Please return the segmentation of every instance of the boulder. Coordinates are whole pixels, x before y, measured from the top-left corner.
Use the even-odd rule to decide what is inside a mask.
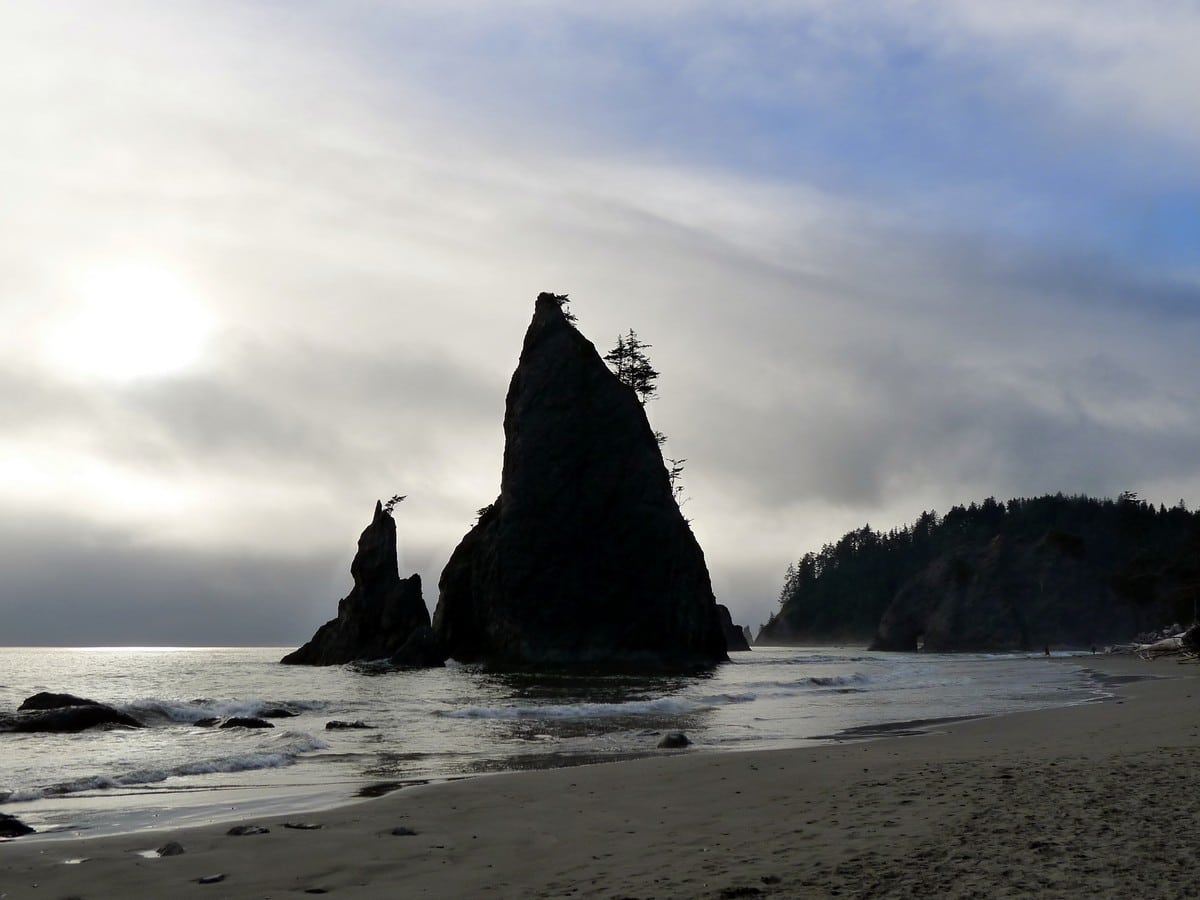
[[[392,515],[377,502],[372,520],[359,538],[357,553],[351,565],[352,591],[338,603],[338,616],[321,626],[310,641],[280,661],[289,664],[334,665],[366,660],[388,659],[400,651],[417,630],[430,627],[430,617],[422,596],[421,581],[417,573],[405,579],[399,578],[396,545],[396,526]],[[435,648],[424,643],[420,666],[441,666],[446,656]]]
[[[723,604],[716,604],[726,644],[727,651],[732,652],[750,651],[750,647],[743,628],[733,623],[730,611]]]
[[[541,294],[507,396],[504,421],[505,444],[500,493],[458,545],[442,573],[433,629],[452,658],[501,666],[576,666],[683,670],[713,665],[728,658],[704,555],[675,500],[659,445],[636,393],[609,370],[592,344],[569,322],[554,294]]]
[[[96,701],[65,693],[40,692],[24,700],[18,708],[18,711],[36,710],[47,710],[75,706],[96,706],[101,705]]]
[[[115,709],[103,704],[82,705],[21,712],[14,716],[0,717],[0,731],[32,733],[74,733],[96,727],[109,726],[136,728],[144,727],[142,723]]]
[[[689,746],[691,742],[684,732],[670,732],[662,737],[656,746],[661,749],[680,749]]]
[[[34,833],[35,829],[19,821],[16,817],[6,814],[0,813],[0,838],[12,838]]]
[[[339,720],[331,720],[326,723],[325,728],[327,730],[362,729],[370,729],[374,727],[361,720],[357,720],[350,722]]]
[[[266,729],[276,727],[271,723],[264,720],[264,719],[252,717],[230,717],[221,722],[218,728],[225,729],[239,727],[255,729]]]

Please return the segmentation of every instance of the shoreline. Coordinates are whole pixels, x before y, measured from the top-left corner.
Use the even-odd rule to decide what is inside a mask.
[[[368,898],[400,890],[405,896],[588,897],[853,896],[1089,896],[1108,893],[1180,896],[1173,874],[1188,870],[1193,852],[1190,836],[1200,817],[1186,800],[1200,788],[1200,736],[1193,697],[1200,666],[1096,656],[1089,667],[1115,680],[1116,699],[936,725],[927,733],[780,750],[662,754],[630,761],[502,774],[407,788],[381,797],[300,815],[266,815],[255,818],[270,834],[227,837],[228,823],[110,836],[10,842],[0,847],[0,893],[8,897],[155,897],[175,895],[204,876],[225,874],[215,897],[280,897],[311,890]],[[173,840],[184,846],[181,856],[148,859],[138,855]],[[284,829],[287,822],[322,824],[319,830]],[[1152,680],[1127,680],[1134,675],[1166,676]]]
[[[72,839],[144,834],[152,831],[237,822],[252,816],[304,816],[420,785],[498,774],[612,763],[663,755],[654,745],[669,728],[646,732],[640,748],[521,754],[506,758],[507,765],[451,769],[447,771],[371,778],[351,773],[331,779],[317,773],[311,761],[297,760],[298,766],[255,768],[220,775],[220,783],[173,786],[152,781],[125,789],[117,785],[66,800],[82,812],[79,817],[65,818],[61,799],[52,795],[0,807],[40,830],[21,839],[22,843],[59,842]],[[877,717],[847,716],[859,724],[832,723],[837,730],[823,732],[818,728],[782,740],[761,738],[733,746],[710,742],[683,726],[696,741],[688,753],[742,753],[765,749],[802,749],[903,735],[917,735],[945,724],[1011,714],[1011,709],[994,710],[971,703],[965,713],[938,715],[932,707],[906,710],[910,718],[889,718],[881,707]],[[1055,700],[1047,693],[1038,698],[1050,707],[1059,708],[1106,698],[1113,685],[1080,664],[1081,654],[1062,654],[1052,659],[1055,665],[1067,662],[1081,687],[1071,696]],[[1000,658],[1039,665],[1044,661],[1041,654],[1015,657],[1003,653]],[[834,676],[829,684],[842,683]]]

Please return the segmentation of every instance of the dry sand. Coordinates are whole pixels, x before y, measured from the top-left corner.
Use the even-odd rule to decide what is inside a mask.
[[[578,897],[627,898],[826,897],[1200,897],[1195,868],[1200,849],[1200,666],[1099,657],[1094,667],[1117,676],[1151,674],[1171,679],[1117,684],[1120,700],[955,724],[933,733],[795,750],[721,754],[674,752],[632,762],[496,776],[418,788],[318,814],[260,820],[270,834],[227,837],[229,824],[119,837],[0,844],[0,898],[283,898],[323,892],[342,898],[475,898]],[[179,856],[147,860],[136,853],[176,839],[187,851]],[[323,824],[321,830],[286,830],[282,824],[298,818]],[[218,873],[226,879],[202,886],[197,879]],[[394,836],[397,826],[417,833]]]

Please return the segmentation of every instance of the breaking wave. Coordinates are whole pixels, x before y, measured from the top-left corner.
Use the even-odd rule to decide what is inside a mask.
[[[115,704],[116,708],[148,724],[160,724],[177,723],[191,724],[207,718],[244,717],[259,717],[266,713],[281,711],[294,715],[323,708],[327,704],[313,700],[298,700],[280,701],[254,698],[231,700],[198,699],[187,701],[152,698],[146,698],[127,703]]]
[[[438,715],[447,718],[482,719],[542,719],[597,718],[651,715],[675,715],[692,712],[728,704],[750,702],[758,696],[750,691],[745,693],[708,695],[694,700],[676,697],[612,703],[586,703],[562,705],[552,705],[485,707],[471,707],[448,711],[438,711]]]
[[[86,792],[159,783],[173,777],[239,772],[286,767],[295,764],[302,755],[327,748],[329,744],[309,734],[291,735],[288,742],[277,749],[253,752],[184,763],[164,768],[148,768],[113,774],[99,774],[33,788],[13,791],[7,796],[0,796],[0,803],[27,801]]]

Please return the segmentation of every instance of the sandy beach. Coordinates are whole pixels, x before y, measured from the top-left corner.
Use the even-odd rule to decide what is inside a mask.
[[[0,898],[277,898],[324,893],[346,898],[589,897],[611,898],[854,897],[1200,897],[1193,871],[1200,826],[1200,730],[1198,665],[1097,656],[1084,662],[1109,677],[1118,700],[931,727],[927,733],[790,750],[719,754],[677,751],[630,762],[490,776],[405,790],[321,813],[253,820],[270,832],[230,837],[232,821],[186,829],[101,838],[20,839],[0,845]],[[183,845],[183,854],[153,859],[140,855],[171,840]],[[304,822],[322,825],[310,830],[283,827]]]

